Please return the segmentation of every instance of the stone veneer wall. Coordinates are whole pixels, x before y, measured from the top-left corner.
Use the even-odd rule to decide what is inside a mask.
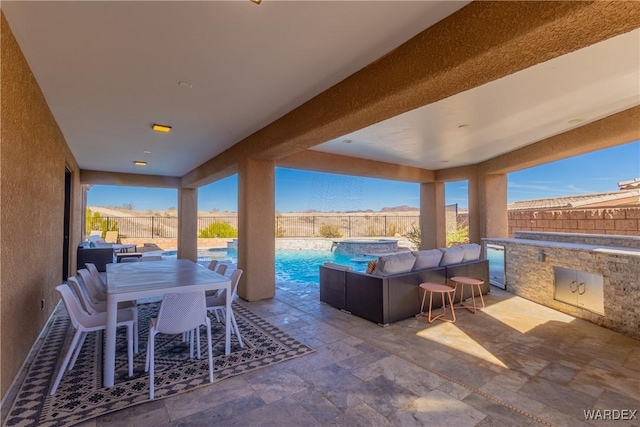
[[[640,236],[626,236],[599,234],[574,234],[576,233],[533,232],[517,231],[514,236],[518,238],[534,240],[549,241],[572,243],[610,247],[640,249]]]
[[[330,251],[333,244],[333,239],[327,238],[309,238],[305,239],[297,238],[277,238],[275,241],[275,246],[277,250],[317,250]]]
[[[509,236],[513,237],[516,231],[564,232],[573,233],[607,234],[640,236],[640,207],[627,207],[623,208],[593,209],[578,209],[531,211],[508,211],[508,218]]]
[[[76,254],[75,248],[81,239],[82,197],[78,166],[17,43],[4,15],[0,11],[1,47],[1,97],[0,173],[1,193],[0,263],[3,267],[0,271],[0,332],[1,362],[0,393],[4,397],[44,325],[60,299],[55,287],[62,282],[63,268],[63,238],[65,179],[65,167],[72,172],[71,225],[69,240],[69,274],[75,274]]]
[[[505,248],[505,268],[506,290],[522,297],[576,317],[584,319],[640,340],[640,250],[636,249],[619,248],[526,239],[500,239],[486,238],[483,243],[500,245]],[[592,312],[585,309],[554,300],[554,266],[566,268],[604,276],[603,292],[604,298],[604,316]],[[545,255],[545,261],[538,261],[542,250]]]

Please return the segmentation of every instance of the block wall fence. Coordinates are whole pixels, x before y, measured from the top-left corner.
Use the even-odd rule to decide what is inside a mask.
[[[606,234],[640,236],[640,207],[626,207],[624,208],[574,209],[535,211],[508,211],[508,217],[509,237],[513,237],[516,231],[558,232],[571,233]]]

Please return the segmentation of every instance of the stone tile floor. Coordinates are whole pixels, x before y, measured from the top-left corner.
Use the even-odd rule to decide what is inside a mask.
[[[185,394],[133,407],[86,422],[81,426],[279,426],[517,426],[540,425],[575,426],[640,426],[640,411],[632,419],[610,420],[586,420],[584,410],[640,410],[640,342],[612,331],[525,300],[494,287],[486,298],[487,309],[474,315],[463,308],[456,310],[459,320],[454,324],[437,321],[430,325],[424,317],[402,321],[385,328],[319,303],[317,285],[279,284],[275,299],[252,303],[240,301],[246,307],[315,349],[313,354],[226,380]],[[632,412],[611,412],[611,417],[632,418]]]

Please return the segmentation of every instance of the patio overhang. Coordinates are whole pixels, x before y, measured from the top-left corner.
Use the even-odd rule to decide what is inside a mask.
[[[640,8],[632,2],[613,3],[607,2],[529,2],[525,8],[518,2],[474,2],[422,32],[393,51],[231,147],[183,176],[182,187],[196,187],[208,184],[242,159],[249,157],[267,160],[278,160],[314,146],[422,106],[436,102],[535,65],[630,31],[640,27]],[[460,28],[470,28],[475,30],[461,32]]]

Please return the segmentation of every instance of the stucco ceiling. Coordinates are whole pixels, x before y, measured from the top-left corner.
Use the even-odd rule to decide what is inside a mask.
[[[543,63],[429,105],[411,111],[314,147],[315,150],[437,170],[444,168],[477,163],[633,107],[640,104],[640,31],[636,30]]]
[[[2,8],[67,142],[82,169],[181,176],[397,47],[418,33],[465,6],[469,2],[354,2],[264,1],[260,6],[242,0],[221,2],[2,2]],[[640,32],[635,31],[539,65],[316,146],[316,150],[433,169],[463,165],[487,159],[640,104]],[[161,134],[150,130],[154,122],[173,126],[171,134]],[[144,169],[134,167],[133,160],[148,161]]]

